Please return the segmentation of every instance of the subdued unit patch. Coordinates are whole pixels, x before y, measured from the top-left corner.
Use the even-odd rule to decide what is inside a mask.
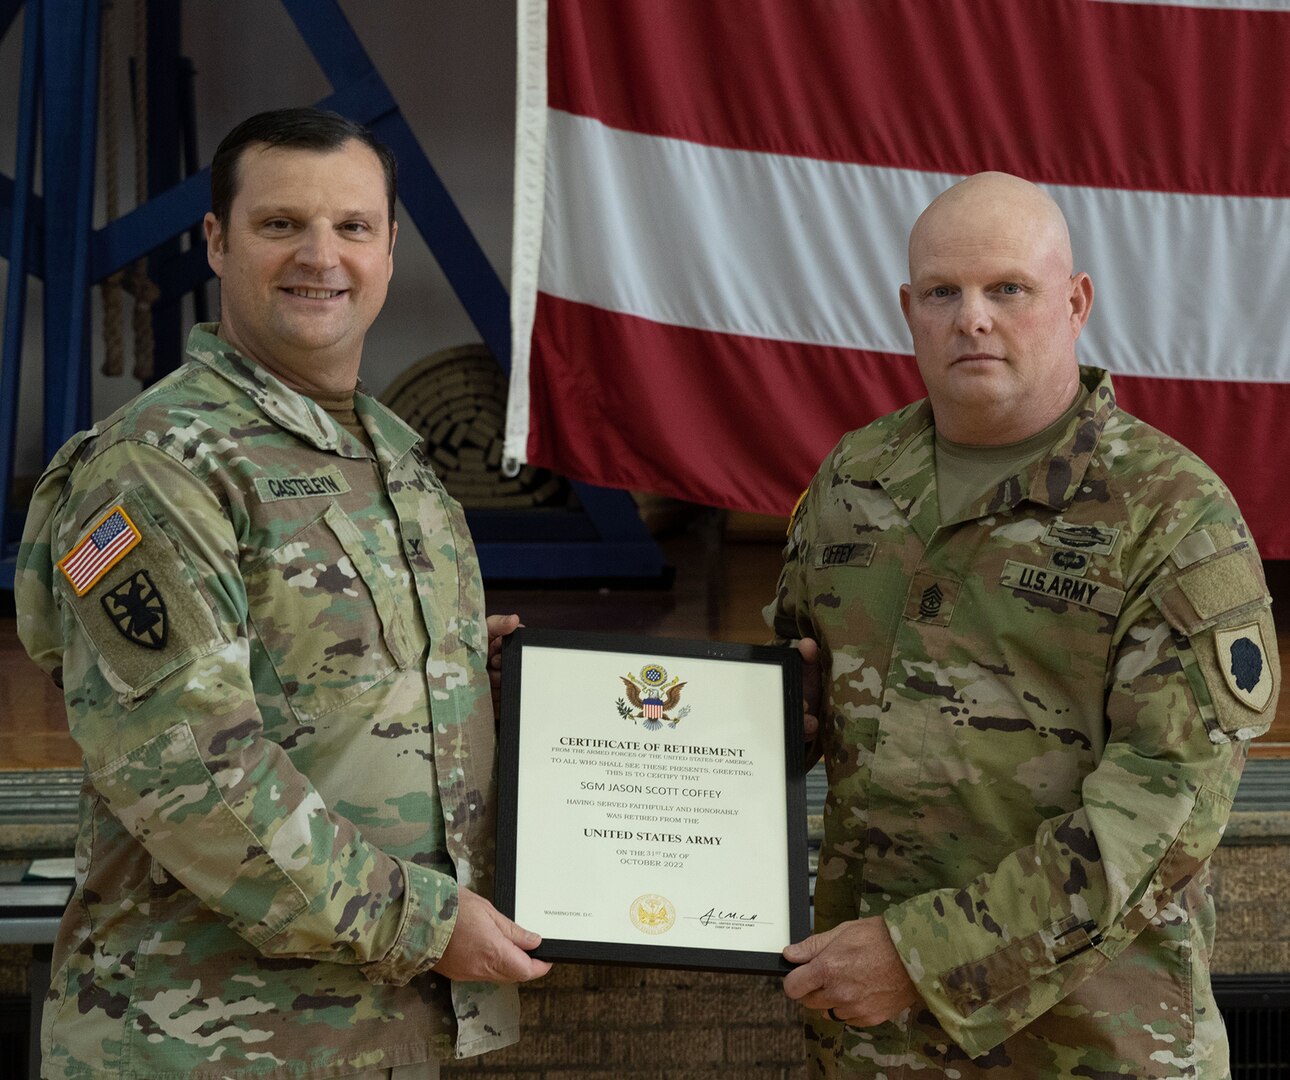
[[[141,569],[99,598],[111,621],[127,640],[146,648],[157,650],[165,648],[168,637],[168,621],[165,600],[146,569]]]
[[[1251,623],[1240,627],[1216,630],[1215,643],[1219,667],[1229,688],[1239,701],[1257,712],[1262,712],[1272,695],[1273,681],[1272,672],[1267,657],[1267,649],[1258,623]]]

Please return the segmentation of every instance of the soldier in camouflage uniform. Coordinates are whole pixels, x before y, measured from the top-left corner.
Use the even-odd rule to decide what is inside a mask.
[[[1069,239],[1058,208],[1035,187],[1003,174],[981,174],[943,193],[915,224],[902,300],[929,397],[844,437],[809,486],[791,524],[777,599],[766,610],[780,640],[798,639],[819,678],[809,702],[830,781],[816,894],[816,935],[785,950],[797,967],[784,989],[811,1009],[807,1033],[814,1075],[902,1078],[1228,1077],[1227,1041],[1207,970],[1215,927],[1206,866],[1226,823],[1250,739],[1270,726],[1278,691],[1278,658],[1260,559],[1239,511],[1220,480],[1181,445],[1118,409],[1108,374],[1076,364],[1075,343],[1092,303],[1092,283],[1071,271]],[[953,472],[955,453],[975,462],[965,475]]]
[[[193,329],[187,365],[60,450],[33,498],[17,574],[19,630],[30,655],[64,687],[70,729],[86,756],[76,888],[59,932],[41,1039],[45,1076],[160,1078],[438,1076],[437,1060],[507,1046],[519,1033],[514,983],[548,969],[523,951],[539,941],[492,909],[494,720],[487,666],[490,646],[479,572],[463,514],[421,455],[418,435],[356,385],[363,335],[383,303],[393,250],[393,157],[365,131],[335,115],[290,109],[250,119],[224,140],[213,167],[215,213],[207,216],[208,257],[221,280],[222,322]]]

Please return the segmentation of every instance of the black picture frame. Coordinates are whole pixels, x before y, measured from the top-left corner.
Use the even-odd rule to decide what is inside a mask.
[[[524,706],[526,663],[532,680],[539,677],[543,667],[557,666],[562,670],[576,665],[579,671],[600,666],[630,658],[632,666],[643,660],[642,677],[656,670],[695,661],[753,665],[728,677],[742,674],[760,684],[778,685],[778,694],[764,693],[758,701],[766,706],[766,717],[755,724],[782,726],[783,774],[775,770],[773,780],[782,780],[782,791],[771,788],[757,813],[772,814],[775,804],[782,806],[786,827],[782,880],[770,873],[777,911],[787,912],[787,927],[767,930],[757,926],[755,934],[780,934],[774,949],[739,942],[741,927],[733,917],[759,919],[758,906],[745,900],[732,911],[727,905],[700,912],[671,913],[672,922],[688,920],[681,933],[696,936],[696,921],[705,933],[715,926],[713,945],[675,944],[650,941],[647,935],[663,931],[642,932],[641,941],[629,941],[593,930],[586,935],[547,935],[542,925],[531,925],[521,917],[517,921],[543,935],[543,941],[533,955],[549,961],[630,965],[696,970],[774,974],[784,974],[793,968],[777,950],[809,935],[809,896],[801,671],[800,656],[794,648],[656,637],[522,628],[505,638],[503,649],[502,688],[498,744],[497,850],[495,904],[502,913],[515,920],[518,911],[532,913],[537,898],[525,894],[517,905],[517,875],[522,889],[530,874],[518,873],[521,858],[533,859],[532,853],[518,851],[520,805],[529,805],[538,789],[559,801],[562,792],[539,787],[538,773],[551,769],[555,756],[538,766],[530,739],[530,761],[520,760],[526,721]],[[626,744],[637,743],[655,748],[652,757],[661,757],[658,739],[680,738],[667,729],[677,729],[680,722],[664,713],[657,726],[665,731],[661,736],[580,741]],[[652,902],[673,906],[661,896],[642,895],[630,902],[646,901],[646,905],[631,911],[631,923],[640,928],[640,919],[665,919],[669,916]],[[547,717],[545,707],[539,723],[535,706],[529,705],[528,729],[544,732],[552,724],[569,724],[572,730],[585,729],[586,718],[571,719],[567,711],[557,721]],[[762,844],[749,844],[750,837],[740,837],[735,846],[754,847],[741,854],[761,871],[780,861]],[[621,750],[579,749],[576,753],[614,753],[614,763],[622,768],[663,769],[664,764],[644,765],[631,749]],[[611,711],[616,708],[622,724],[604,730],[623,732],[633,706],[627,703],[631,690],[606,707]],[[727,748],[663,743],[664,748],[692,753],[735,753]],[[575,767],[579,775],[597,775],[599,762],[579,760]],[[632,726],[638,731],[654,719],[641,704]],[[659,875],[684,873],[702,863],[703,851],[694,851],[695,862],[682,862],[687,871],[656,871]],[[758,728],[754,735],[766,748],[775,741],[771,732]],[[722,779],[747,791],[749,773],[743,772],[743,780]],[[768,769],[756,768],[754,783],[759,791]],[[638,826],[632,830],[635,836],[663,836]],[[709,794],[719,797],[723,793],[712,779]],[[577,875],[576,866],[561,867],[561,874]],[[744,809],[709,811],[742,816]],[[628,879],[636,870],[612,870]],[[702,814],[703,808],[677,811],[681,813]],[[677,787],[678,791],[699,793],[701,789]],[[629,671],[629,678],[619,677],[624,686],[635,677]],[[678,765],[677,769],[702,768],[698,765]],[[688,841],[706,840],[701,836],[689,836]],[[575,913],[548,911],[550,916]],[[686,861],[689,853],[672,856]],[[607,802],[598,805],[619,806],[623,803]],[[730,773],[731,769],[700,770]],[[716,842],[723,843],[729,836],[718,836]],[[557,770],[575,763],[566,760]],[[767,756],[775,759],[779,746]],[[598,913],[576,913],[600,918]],[[714,896],[723,890],[714,884]],[[686,879],[693,891],[693,877]],[[788,894],[780,897],[780,887]]]

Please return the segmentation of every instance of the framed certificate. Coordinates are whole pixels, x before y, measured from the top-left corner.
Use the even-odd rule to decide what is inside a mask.
[[[781,974],[791,969],[779,951],[809,934],[807,861],[800,659],[795,649],[682,640],[519,629],[504,642],[499,754],[497,908],[545,939],[535,954],[542,959]]]

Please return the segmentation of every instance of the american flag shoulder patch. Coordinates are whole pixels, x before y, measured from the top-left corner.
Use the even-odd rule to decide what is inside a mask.
[[[141,534],[119,503],[108,511],[57,565],[62,571],[77,596],[82,596],[131,550],[141,541]]]

